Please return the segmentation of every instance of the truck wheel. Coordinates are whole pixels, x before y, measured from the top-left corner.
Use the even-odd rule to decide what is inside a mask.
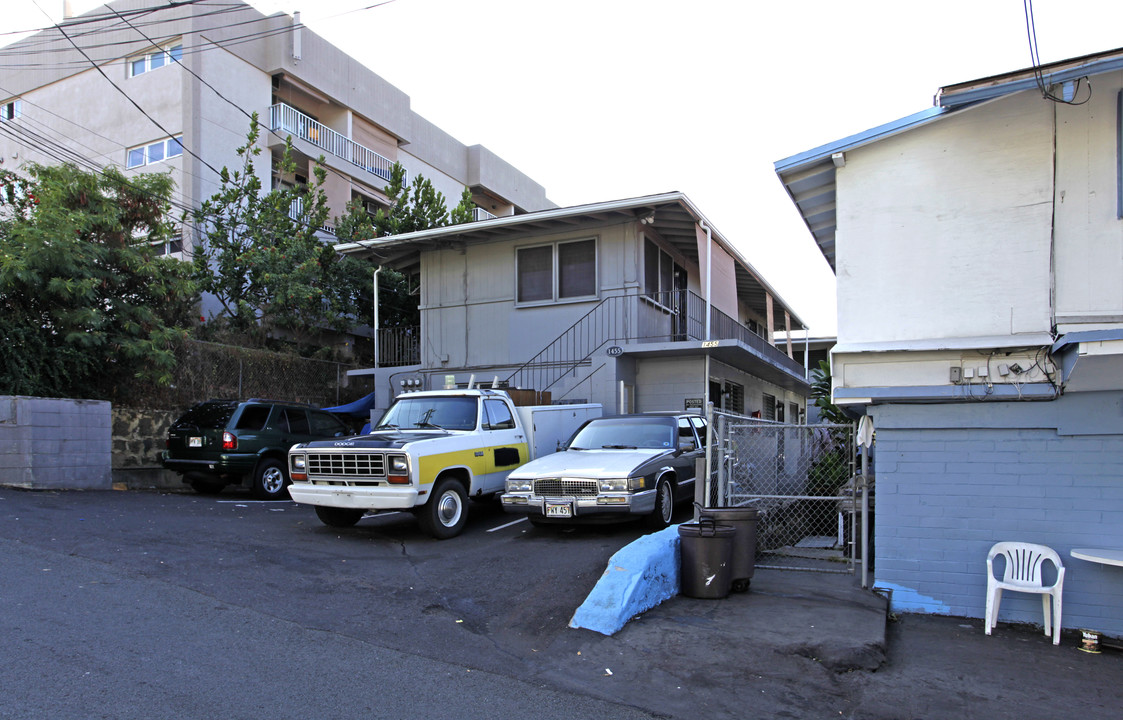
[[[315,506],[315,511],[317,516],[322,523],[330,527],[340,528],[351,527],[355,525],[364,515],[365,511],[361,509],[342,508],[321,506]]]
[[[646,523],[649,528],[655,530],[660,530],[669,526],[673,515],[674,505],[673,489],[670,482],[662,478],[657,485],[655,507],[651,515],[646,518]]]
[[[456,536],[463,530],[467,517],[467,495],[462,484],[451,477],[438,480],[428,503],[419,512],[419,519],[425,531],[437,539],[446,539]]]
[[[278,500],[287,498],[288,494],[286,489],[287,479],[283,465],[278,460],[266,458],[260,461],[254,473],[253,492],[258,499],[265,500]]]

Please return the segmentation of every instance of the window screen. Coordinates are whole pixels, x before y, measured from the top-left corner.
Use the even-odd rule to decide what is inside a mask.
[[[586,241],[558,244],[559,298],[572,298],[596,295],[596,254],[595,239]]]
[[[553,299],[552,279],[553,271],[552,260],[553,246],[543,246],[517,250],[517,301],[522,302],[531,302]]]

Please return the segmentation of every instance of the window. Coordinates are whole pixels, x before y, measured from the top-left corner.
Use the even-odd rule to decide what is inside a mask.
[[[12,100],[0,106],[0,121],[8,121],[16,119],[22,115],[22,100]]]
[[[763,419],[768,420],[776,420],[776,408],[777,406],[775,397],[769,394],[765,393],[763,395],[763,405],[762,409]]]
[[[126,167],[133,168],[151,164],[182,155],[183,151],[181,136],[175,137],[127,150]]]
[[[248,405],[243,408],[242,413],[235,427],[238,430],[246,430],[259,431],[264,429],[271,410],[271,406],[265,405]]]
[[[662,294],[685,288],[685,281],[686,273],[684,268],[673,260],[670,254],[659,248],[651,239],[645,239],[644,248],[644,292],[650,297],[654,298]],[[669,301],[661,304],[670,305]]]
[[[513,417],[509,408],[506,403],[500,400],[485,400],[484,405],[488,430],[504,430],[515,429],[515,425]]]
[[[151,51],[145,54],[131,57],[127,61],[130,77],[134,77],[159,68],[174,62],[180,62],[182,58],[183,48],[181,40],[174,43]]]
[[[698,440],[695,435],[693,427],[689,418],[685,417],[680,417],[677,422],[678,424],[678,440],[680,448],[684,442],[689,442],[694,450],[700,446]]]
[[[183,252],[183,238],[178,236],[162,242],[159,241],[151,243],[155,251],[156,255],[164,256]]]
[[[704,446],[707,441],[707,427],[705,419],[697,416],[690,418],[701,444]]]
[[[516,254],[516,302],[529,303],[594,298],[597,294],[597,248],[595,239],[585,239],[517,249]]]

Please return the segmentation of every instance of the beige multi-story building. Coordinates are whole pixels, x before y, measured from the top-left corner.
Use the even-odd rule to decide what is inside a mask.
[[[118,165],[127,173],[170,172],[176,186],[174,201],[179,210],[193,208],[220,188],[219,169],[237,166],[236,148],[245,143],[251,114],[256,113],[262,126],[256,167],[264,186],[308,181],[320,157],[327,173],[325,187],[332,218],[342,214],[348,201],[359,199],[372,211],[389,203],[383,191],[394,162],[402,163],[409,179],[421,173],[454,206],[466,186],[471,190],[479,220],[552,208],[543,187],[481,145],[466,146],[411,110],[410,97],[350,56],[301,25],[298,15],[264,15],[245,3],[215,0],[161,7],[149,0],[118,0],[0,49],[0,167],[17,171],[26,162],[50,164],[66,161],[88,168]],[[286,178],[272,172],[289,136],[293,141],[297,171]],[[192,238],[187,229],[181,240],[165,251],[190,253]]]

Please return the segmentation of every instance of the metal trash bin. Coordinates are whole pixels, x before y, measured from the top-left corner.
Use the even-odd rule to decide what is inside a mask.
[[[682,594],[692,598],[717,599],[726,597],[731,590],[732,578],[732,561],[733,543],[736,531],[732,526],[716,524],[712,518],[703,518],[697,522],[683,523],[678,528],[681,550],[681,560],[680,573]]]
[[[732,567],[731,574],[733,591],[744,592],[748,590],[755,571],[755,562],[757,539],[758,509],[751,507],[732,507],[730,508],[701,508],[699,514],[701,518],[712,518],[717,524],[733,527],[735,531],[731,560]]]

